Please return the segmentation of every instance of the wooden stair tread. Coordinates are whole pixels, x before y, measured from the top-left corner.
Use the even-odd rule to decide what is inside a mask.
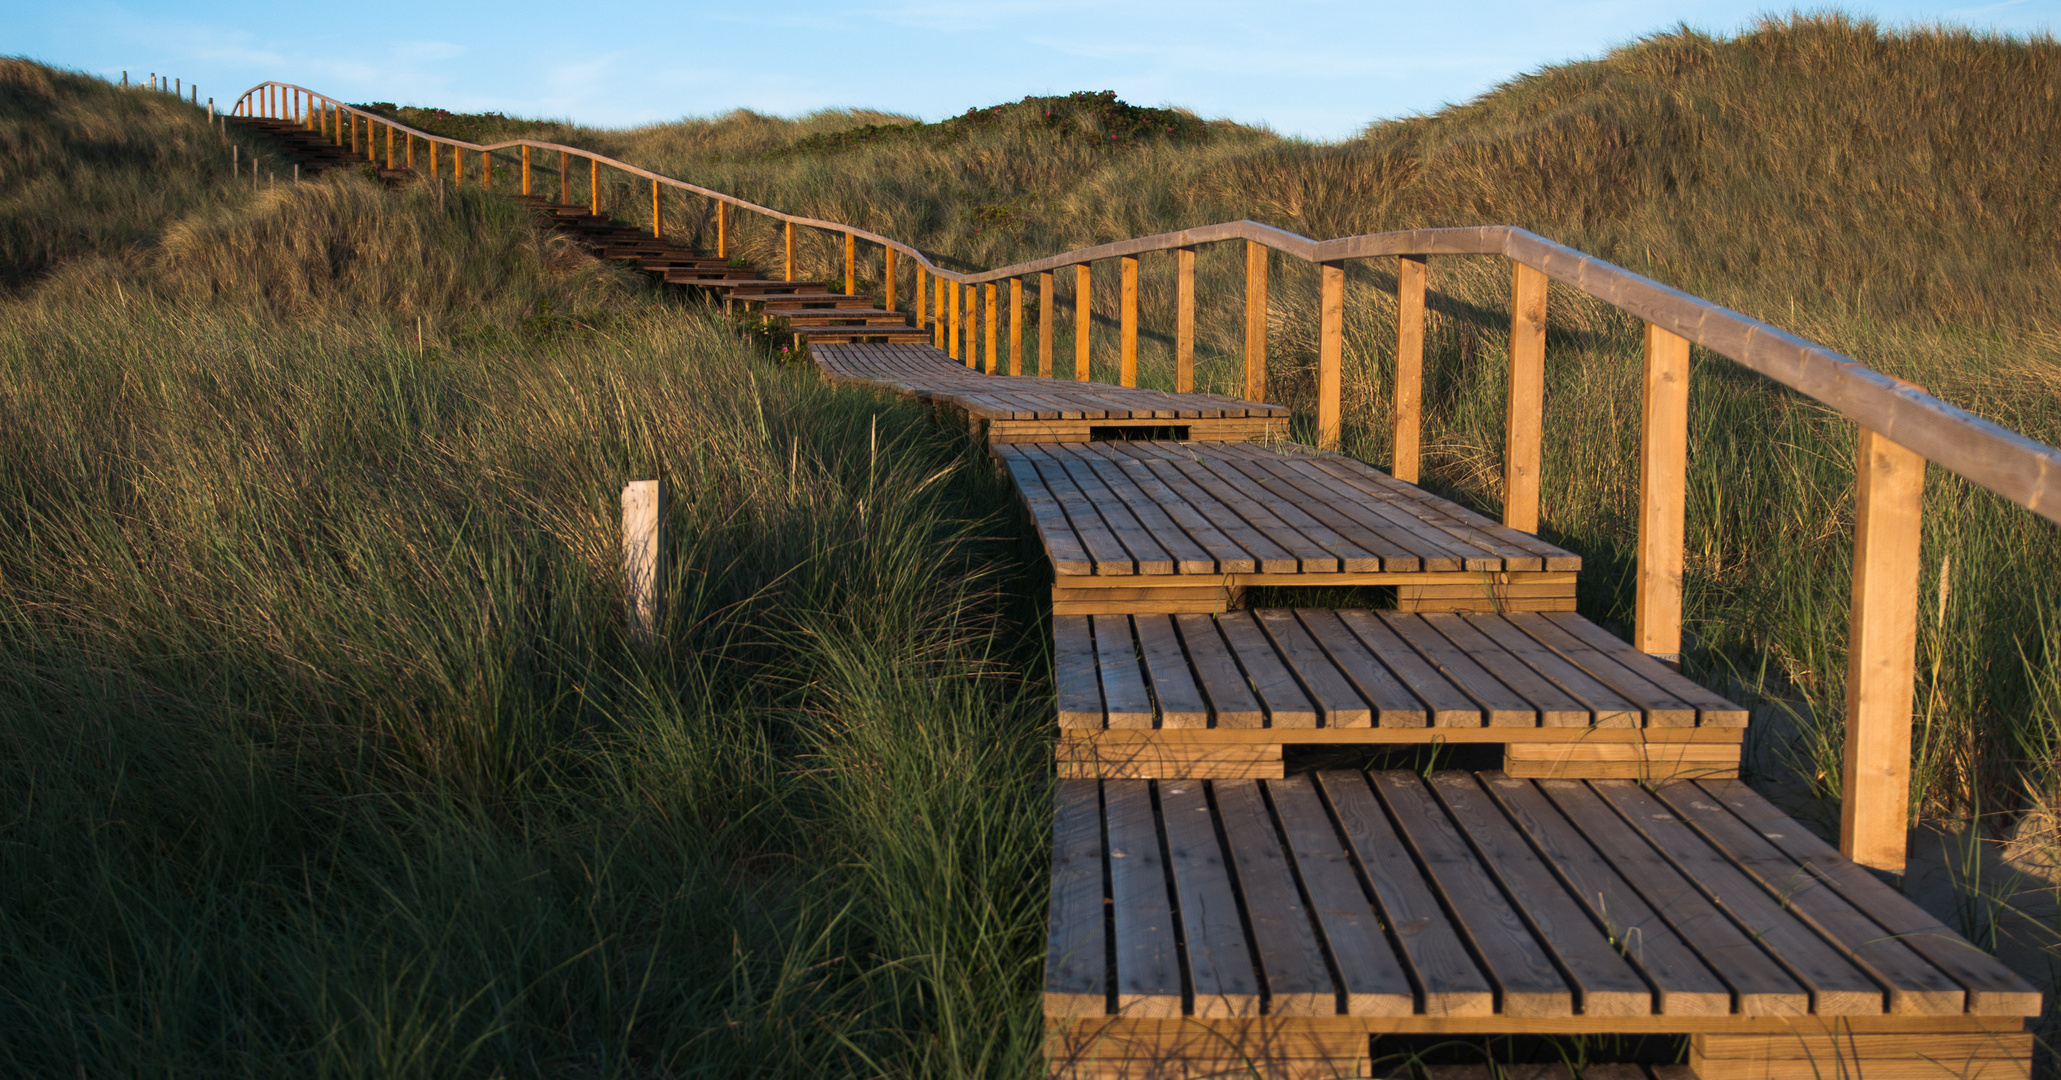
[[[1774,810],[1741,786],[1668,781],[1649,791],[1629,781],[1529,781],[1494,773],[1330,772],[1281,780],[1061,780],[1045,994],[1052,1019],[1226,1017],[1363,1018],[1362,1031],[1407,1030],[1416,1017],[1473,1018],[1493,1032],[1499,1019],[1579,1017],[1590,1031],[1619,1031],[1630,1018],[1668,1017],[1685,1030],[1724,1030],[1727,1019],[1790,1015],[1965,1018],[2037,1015],[2040,995],[2015,974],[1943,928],[1930,929],[1958,959],[1951,973],[1890,933],[1902,898],[1844,872],[1838,855],[1759,857],[1740,846]],[[1838,923],[1798,902],[1799,878],[1823,908],[1848,912]],[[1686,817],[1677,811],[1698,804],[1716,808]]]

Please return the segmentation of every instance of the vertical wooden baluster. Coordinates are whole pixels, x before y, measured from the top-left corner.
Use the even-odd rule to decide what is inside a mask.
[[[918,262],[914,271],[913,303],[914,325],[920,329],[929,325],[927,321],[927,292],[926,288],[927,272],[922,263]]]
[[[986,372],[991,375],[998,374],[999,362],[997,349],[998,327],[997,307],[998,285],[991,282],[984,285],[983,293],[985,342],[985,362]]]
[[[978,356],[978,306],[979,290],[978,286],[970,284],[966,286],[964,298],[964,315],[965,355],[968,367],[975,367]]]
[[[792,222],[784,222],[784,281],[791,282],[795,281],[795,234]]]
[[[599,200],[598,170],[599,166],[597,157],[590,157],[590,176],[589,180],[590,214],[594,216],[599,216],[600,205]]]
[[[1645,336],[1639,479],[1639,518],[1636,541],[1635,624],[1633,643],[1638,649],[1670,663],[1680,662],[1684,545],[1689,348],[1686,339],[1648,323]]]
[[[1176,393],[1191,393],[1194,389],[1195,261],[1195,249],[1190,247],[1176,248],[1177,294],[1176,327]]]
[[[1245,399],[1257,402],[1266,401],[1267,377],[1267,325],[1269,254],[1265,246],[1253,241],[1247,241],[1246,254],[1245,353]]]
[[[414,139],[412,133],[404,133],[405,167],[412,172],[415,168],[415,158],[413,146]]]
[[[1911,741],[1924,458],[1872,430],[1862,428],[1856,454],[1855,542],[1852,579],[1840,841],[1841,853],[1863,865],[1898,874],[1904,872],[1908,826]]]
[[[532,195],[532,155],[530,146],[524,145],[520,149],[521,169],[521,193],[526,197]]]
[[[1010,284],[1009,352],[1010,362],[1010,375],[1015,376],[1022,376],[1022,321],[1022,279],[1018,277],[1011,277]]]
[[[440,182],[440,155],[436,144],[433,140],[425,139],[425,151],[429,161],[431,179]]]
[[[846,295],[856,295],[856,239],[854,234],[848,231],[844,234],[844,262],[845,284],[844,291]]]
[[[1543,410],[1544,361],[1546,337],[1548,280],[1542,272],[1520,263],[1513,263],[1513,276],[1505,451],[1504,526],[1535,534],[1539,527]]]
[[[1416,484],[1420,477],[1421,401],[1425,305],[1428,265],[1424,256],[1405,255],[1399,258],[1397,284],[1397,333],[1391,471],[1396,479]]]
[[[492,166],[493,160],[490,151],[481,150],[481,172],[483,189],[491,190],[492,180]]]
[[[1088,262],[1076,265],[1075,326],[1075,381],[1089,381],[1091,376],[1092,308],[1092,282],[1091,269]]]
[[[935,286],[933,328],[933,346],[943,351],[948,348],[949,324],[949,314],[947,308],[948,286],[946,279],[933,275]]]
[[[1120,385],[1130,387],[1137,386],[1137,320],[1138,260],[1134,257],[1123,257],[1120,261]]]
[[[1342,386],[1342,331],[1344,300],[1345,271],[1343,262],[1326,262],[1320,266],[1320,337],[1317,415],[1317,445],[1321,450],[1337,451],[1341,442]]]
[[[1044,271],[1039,274],[1040,297],[1039,302],[1039,377],[1052,378],[1054,374],[1054,314],[1056,303],[1055,276],[1052,271]]]
[[[558,205],[570,206],[569,166],[570,156],[565,150],[557,151],[559,171],[559,188]]]
[[[728,260],[728,228],[729,222],[728,203],[720,200],[716,203],[716,256],[720,259]]]
[[[665,497],[663,481],[658,480],[628,482],[622,491],[623,541],[625,605],[631,637],[642,647],[650,647],[656,644],[663,616],[665,576],[664,509]]]
[[[452,146],[454,167],[452,179],[454,185],[462,185],[463,175],[463,164],[464,152],[462,147],[455,144]]]
[[[656,179],[651,179],[652,213],[653,217],[652,228],[652,235],[654,239],[662,239],[662,230],[661,226],[662,218],[661,191],[659,183]]]
[[[883,274],[884,298],[883,305],[886,311],[896,311],[897,301],[897,249],[885,246],[883,255],[884,265]]]
[[[953,281],[950,285],[949,293],[950,297],[949,324],[946,330],[948,357],[955,360],[960,359],[961,355],[960,329],[961,325],[961,282]],[[971,366],[971,358],[968,358],[968,366]]]
[[[385,149],[386,167],[390,172],[396,168],[395,146],[395,125],[390,122],[385,125]]]

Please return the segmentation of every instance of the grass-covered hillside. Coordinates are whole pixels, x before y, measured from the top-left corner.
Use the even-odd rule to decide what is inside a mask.
[[[1357,138],[1321,146],[1088,94],[1025,100],[930,124],[863,112],[825,112],[790,121],[745,112],[621,131],[403,110],[406,119],[487,139],[527,135],[587,147],[788,211],[852,223],[915,243],[949,267],[986,268],[1134,235],[1245,217],[1320,238],[1407,227],[1518,224],[1815,339],[2048,442],[2061,442],[2061,289],[2061,44],[1820,16],[1770,20],[1732,38],[1681,30],[1515,79],[1473,101],[1431,115],[1371,123]],[[1691,661],[1714,680],[1741,677],[1817,707],[1793,750],[1807,776],[1836,795],[1853,431],[1815,406],[1699,353],[1692,456],[1689,613],[1701,644]],[[2055,529],[1937,472],[1930,490],[1917,799],[1949,820],[2061,798],[2061,683],[2055,679]],[[1549,533],[1590,556],[1585,611],[1627,624],[1639,327],[1562,289],[1551,310],[1546,511]],[[1508,272],[1500,260],[1446,258],[1434,261],[1427,448],[1431,482],[1492,509],[1498,501]],[[1370,462],[1387,462],[1393,269],[1368,262],[1349,271],[1345,443]],[[1314,269],[1277,257],[1271,299],[1270,396],[1312,408],[1317,319]],[[1225,392],[1241,387],[1242,251],[1225,244],[1200,253],[1199,381]],[[1159,256],[1142,267],[1143,381],[1172,384],[1173,260]],[[1116,273],[1111,263],[1096,274],[1097,378],[1115,379]],[[708,205],[679,196],[668,203],[668,230],[709,240]],[[649,222],[649,195],[619,179],[605,182],[602,200],[623,218]],[[768,222],[735,224],[746,255],[776,267],[778,234]],[[804,271],[839,276],[840,238],[804,235]],[[1071,367],[1071,275],[1060,275],[1058,357]]]
[[[358,176],[255,188],[230,176],[230,145],[190,106],[20,61],[0,61],[0,281],[0,1037],[0,1073],[8,1076],[609,1077],[621,1076],[1026,1075],[1035,1050],[1048,746],[1036,718],[1042,656],[1013,602],[1014,546],[995,542],[1003,498],[963,445],[910,406],[834,388],[749,350],[727,324],[546,238],[507,204],[467,191],[386,190]],[[668,478],[674,572],[664,645],[640,652],[623,632],[618,492],[627,478]]]

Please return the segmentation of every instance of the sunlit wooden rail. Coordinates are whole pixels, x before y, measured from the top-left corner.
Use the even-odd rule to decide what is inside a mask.
[[[533,198],[535,156],[553,154],[562,213],[584,159],[588,217],[600,216],[602,168],[649,182],[654,236],[648,250],[611,224],[597,250],[733,299],[786,295],[798,331],[851,341],[928,335],[930,344],[824,346],[825,375],[883,385],[978,416],[1053,568],[1061,785],[1045,1005],[1055,1073],[1184,1076],[1195,1060],[1278,1058],[1290,1074],[1334,1066],[1379,1032],[1695,1032],[1691,1064],[1708,1079],[1809,1076],[1820,1065],[1765,1040],[1819,1038],[1899,1076],[2024,1076],[2039,994],[1860,870],[1904,868],[1922,485],[1928,460],[2050,520],[2061,521],[2061,453],[1803,339],[1512,226],[1426,229],[1316,241],[1246,220],[1129,239],[979,272],[949,271],[916,247],[854,226],[786,213],[580,149],[525,139],[483,145],[432,135],[285,83],[264,83],[237,100],[235,115],[291,120],[368,160],[462,181],[493,187],[496,152],[517,154],[520,195]],[[1839,854],[1734,783],[1744,712],[1675,672],[1680,646],[1690,345],[1733,360],[1859,424],[1846,742]],[[1633,639],[1629,646],[1572,612],[1577,557],[1539,540],[1547,314],[1556,283],[1611,305],[1645,323]],[[1424,308],[1434,257],[1497,256],[1511,263],[1511,306],[1500,523],[1419,491]],[[1389,475],[1339,456],[1346,262],[1395,259],[1397,328]],[[1241,443],[1285,421],[1266,401],[1270,251],[1318,266],[1315,455]],[[1244,244],[1243,401],[1194,395],[1195,252],[1208,243]],[[1501,743],[1503,771],[1298,778],[1283,770],[1284,747],[1352,743]],[[1053,392],[1057,276],[1073,268],[1074,381],[1089,382],[1097,347],[1089,306],[1095,263],[1112,260],[1118,279],[1117,390]],[[1176,276],[1175,393],[1136,389],[1140,259],[1171,254]],[[1318,584],[1394,588],[1396,610],[1235,610],[1246,588]],[[659,593],[647,498],[626,496],[626,580],[634,635],[650,637]],[[856,294],[860,243],[881,247],[885,312],[907,295],[917,326],[874,332],[838,307]],[[670,249],[661,236],[665,188],[712,201],[714,260]],[[727,266],[738,212],[779,224],[781,276]],[[797,230],[842,237],[843,293],[797,280]],[[1908,1044],[1928,1037],[1967,1051],[1966,1060],[1913,1065]],[[1038,296],[1034,379],[1022,293],[1034,278]],[[1095,422],[1154,440],[1096,446]],[[1212,437],[1168,432],[1186,418],[1226,425]],[[1644,909],[1650,938],[1620,935],[1622,918]]]

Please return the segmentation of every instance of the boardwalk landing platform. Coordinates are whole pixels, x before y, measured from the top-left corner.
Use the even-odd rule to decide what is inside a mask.
[[[1250,586],[1387,587],[1399,610],[1573,611],[1580,557],[1344,457],[1239,445],[1150,442],[997,447],[996,454],[1015,483],[1053,570],[1056,614],[1223,612],[1239,606]]]
[[[1205,394],[1184,394],[1042,378],[980,374],[927,344],[855,345],[812,344],[811,352],[826,379],[869,384],[964,413],[971,433],[992,443],[1084,443],[1100,438],[1155,438],[1220,442],[1286,439],[1289,408]]]
[[[2005,967],[1801,828],[1738,781],[1666,782],[1525,780],[1497,773],[1330,772],[1281,780],[1064,780],[1059,785],[1044,1004],[1052,1075],[1066,1077],[1365,1076],[1385,1034],[1688,1034],[1691,1068],[1705,1080],[1823,1077],[2024,1077],[2032,1046],[2022,1020],[2040,1012],[2040,994]]]
[[[1095,778],[1280,778],[1285,745],[1504,743],[1504,769],[1513,776],[1656,779],[1735,777],[1748,713],[1572,613],[1411,613],[1349,609],[1268,609],[1224,614],[1054,616],[1060,776]]]

